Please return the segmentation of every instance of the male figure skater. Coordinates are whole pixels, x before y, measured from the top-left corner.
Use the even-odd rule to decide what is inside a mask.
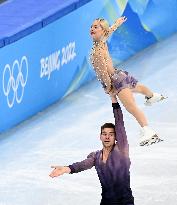
[[[129,153],[129,149],[126,132],[125,130],[122,111],[118,102],[117,101],[116,97],[112,96],[112,103],[113,111],[115,119],[115,125],[111,123],[106,123],[101,126],[101,130],[100,139],[103,145],[103,149],[89,154],[86,159],[80,162],[73,163],[72,165],[66,166],[53,166],[50,168],[54,168],[49,177],[56,177],[61,175],[65,173],[69,173],[71,174],[80,172],[91,168],[95,166],[102,188],[102,199],[100,205],[134,205],[134,200],[130,186],[130,175],[129,171],[130,165]]]

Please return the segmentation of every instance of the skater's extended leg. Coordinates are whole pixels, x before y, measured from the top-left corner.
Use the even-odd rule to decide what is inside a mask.
[[[138,83],[137,83],[136,87],[131,90],[136,93],[140,93],[148,97],[149,98],[151,98],[153,96],[153,92],[147,87],[142,84]]]
[[[122,89],[118,94],[118,97],[128,112],[132,114],[136,119],[142,128],[143,127],[148,125],[147,120],[144,114],[137,106],[132,92],[129,88],[124,88],[126,89]]]
[[[162,95],[158,93],[153,92],[147,87],[142,84],[138,83],[137,83],[136,87],[131,90],[136,93],[140,93],[144,95],[145,95],[145,105],[150,105],[148,106],[152,105],[152,104],[160,101],[165,99],[167,98]]]
[[[148,126],[148,123],[146,118],[144,114],[137,106],[132,92],[131,89],[127,88],[124,88],[117,94],[120,100],[128,112],[132,114],[136,119],[142,128],[142,135],[140,139],[140,145],[144,146],[145,145],[149,145],[153,143],[159,142],[160,140],[158,136],[155,131]]]

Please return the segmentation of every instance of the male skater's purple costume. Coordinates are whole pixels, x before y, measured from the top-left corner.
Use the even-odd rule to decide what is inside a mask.
[[[112,106],[115,119],[115,123],[116,141],[117,141],[109,155],[105,164],[102,160],[102,150],[90,153],[86,159],[80,162],[76,162],[69,166],[71,170],[71,174],[80,172],[91,168],[95,166],[102,188],[102,198],[101,205],[113,204],[128,205],[134,205],[134,200],[130,186],[130,175],[129,171],[130,165],[129,153],[129,149],[126,132],[125,130],[122,111],[118,103],[113,103]]]

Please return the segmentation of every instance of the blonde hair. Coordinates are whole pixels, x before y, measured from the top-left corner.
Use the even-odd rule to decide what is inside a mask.
[[[99,23],[101,27],[105,32],[105,35],[108,35],[109,31],[109,25],[108,21],[102,18],[98,18],[95,20],[100,22]]]

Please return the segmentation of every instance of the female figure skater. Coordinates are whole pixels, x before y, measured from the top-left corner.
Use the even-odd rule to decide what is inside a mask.
[[[135,100],[133,96],[133,92],[138,93],[145,95],[146,105],[150,105],[161,100],[165,99],[161,94],[155,93],[148,88],[142,84],[138,83],[136,79],[128,74],[128,72],[116,69],[113,66],[112,60],[109,55],[108,47],[107,46],[106,41],[111,34],[123,23],[128,19],[125,17],[121,17],[117,19],[113,25],[109,27],[108,23],[105,19],[99,18],[95,20],[91,26],[90,34],[93,39],[93,45],[90,58],[98,79],[101,83],[106,93],[111,96],[116,95],[120,100],[128,112],[132,114],[136,119],[142,128],[142,135],[140,138],[140,146],[149,145],[161,141],[157,134],[153,129],[148,126],[147,120],[144,114],[137,106]]]

